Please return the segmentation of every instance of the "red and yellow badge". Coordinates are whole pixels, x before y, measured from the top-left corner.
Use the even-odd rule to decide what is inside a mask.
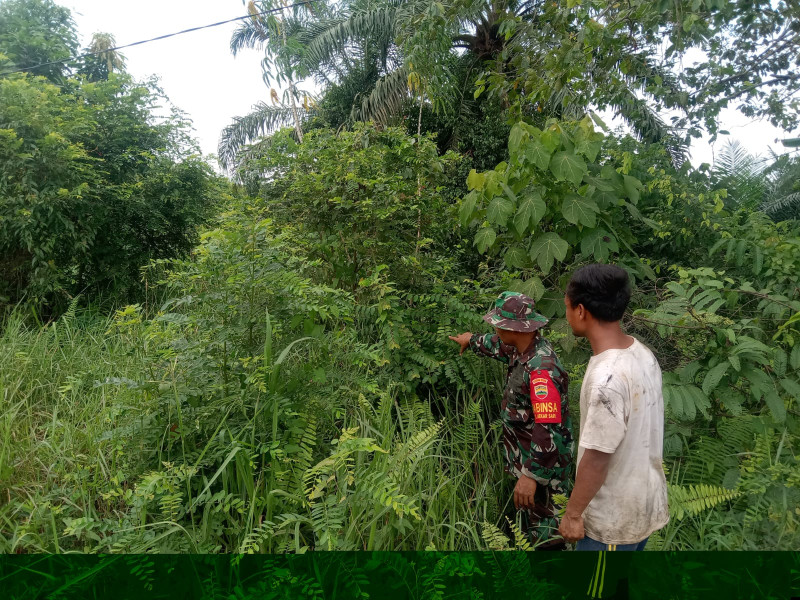
[[[561,398],[559,393],[547,370],[536,370],[531,372],[530,386],[531,402],[534,413],[535,423],[561,423]]]

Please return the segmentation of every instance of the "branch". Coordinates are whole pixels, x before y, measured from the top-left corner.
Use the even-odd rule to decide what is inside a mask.
[[[733,100],[741,96],[750,92],[755,88],[767,85],[773,85],[788,81],[800,81],[800,75],[785,75],[781,76],[776,76],[770,80],[762,82],[750,88],[743,89],[723,99],[727,101]]]
[[[631,318],[635,320],[641,321],[653,324],[667,327],[684,329],[695,330],[704,330],[708,327],[696,326],[690,326],[670,324],[670,323],[656,321],[642,317],[634,314]]]

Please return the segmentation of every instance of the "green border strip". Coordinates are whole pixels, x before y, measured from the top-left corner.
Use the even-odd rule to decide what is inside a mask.
[[[493,598],[531,599],[657,599],[693,600],[754,598],[784,600],[800,597],[800,552],[598,552],[370,552],[314,553],[291,555],[0,555],[0,600],[136,599],[141,598],[248,600],[279,598],[313,598],[323,600],[375,599],[442,600]]]

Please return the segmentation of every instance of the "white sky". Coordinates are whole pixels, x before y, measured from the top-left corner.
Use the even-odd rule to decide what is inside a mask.
[[[269,101],[269,90],[261,80],[260,51],[246,50],[234,59],[229,49],[229,41],[236,22],[122,50],[127,60],[127,69],[136,79],[155,74],[160,77],[162,87],[172,102],[192,118],[203,154],[215,153],[220,131],[236,116],[247,114],[257,101]],[[241,0],[59,0],[72,10],[81,37],[82,45],[87,45],[93,33],[99,31],[113,34],[120,45],[232,18],[246,14],[246,8]],[[800,136],[800,132],[788,133],[777,129],[765,122],[753,122],[731,108],[722,112],[722,129],[726,129],[749,149],[751,154],[766,155],[770,146],[778,153],[785,151],[777,139]],[[714,151],[719,152],[728,136],[720,136],[713,148],[706,140],[696,140],[691,149],[693,165],[713,161]]]
[[[260,61],[262,52],[247,49],[234,58],[229,49],[230,36],[238,23],[231,23],[122,50],[128,71],[136,78],[144,78],[154,74],[160,77],[162,87],[173,104],[187,113],[193,122],[203,154],[216,153],[220,131],[231,122],[232,117],[249,113],[254,103],[269,100],[269,90],[262,81]],[[81,37],[82,46],[88,45],[93,33],[99,31],[114,34],[118,46],[248,14],[241,0],[59,0],[72,11]]]

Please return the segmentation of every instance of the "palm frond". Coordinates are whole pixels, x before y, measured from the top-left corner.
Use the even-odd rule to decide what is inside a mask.
[[[766,179],[764,172],[765,166],[764,160],[750,154],[745,146],[736,140],[729,140],[715,160],[712,170],[712,176],[717,184],[727,189],[729,201],[739,206],[756,207],[761,203],[765,193]]]
[[[762,210],[769,216],[777,221],[793,219],[800,219],[800,192],[795,192],[790,194],[770,199],[762,205]]]
[[[737,140],[729,140],[725,145],[714,163],[712,173],[719,178],[728,178],[743,175],[754,175],[759,173],[764,170],[763,160],[750,154],[745,146]]]
[[[231,35],[230,46],[231,53],[235,56],[241,51],[245,49],[260,49],[269,38],[269,33],[265,26],[259,21],[252,21],[244,21],[239,24]]]
[[[780,221],[792,219],[800,219],[800,157],[785,154],[778,155],[772,154],[773,162],[763,170],[768,180],[764,203],[760,208],[775,221]]]
[[[226,169],[234,165],[237,154],[245,145],[254,141],[260,136],[267,135],[282,126],[292,125],[294,120],[293,109],[289,107],[277,107],[261,102],[254,106],[254,111],[243,117],[234,117],[233,123],[225,127],[221,134],[218,149],[219,163]],[[301,106],[297,110],[303,120],[307,119],[314,111],[305,109]]]
[[[323,20],[308,25],[299,38],[305,49],[304,54],[305,60],[311,68],[331,61],[335,55],[346,56],[353,45],[366,40],[369,47],[367,49],[383,56],[383,67],[387,67],[385,58],[395,36],[396,8],[392,5],[385,5],[363,11],[357,11],[347,16]]]
[[[307,28],[306,39],[308,43],[306,54],[311,62],[322,62],[330,58],[333,53],[344,50],[348,44],[356,40],[368,38],[377,34],[382,36],[394,31],[394,22],[395,10],[387,7],[380,7],[369,11],[358,12],[343,18],[337,18],[315,23]]]
[[[400,67],[382,77],[370,92],[359,102],[357,98],[351,113],[351,121],[367,121],[371,120],[383,124],[388,123],[392,117],[399,113],[405,100],[409,97],[408,82],[408,70],[404,67]]]
[[[670,155],[673,163],[677,168],[686,160],[687,148],[685,144],[674,135],[672,130],[652,107],[648,105],[647,101],[639,97],[629,88],[624,88],[610,101],[611,105],[628,124],[639,139],[647,143],[661,143]]]

